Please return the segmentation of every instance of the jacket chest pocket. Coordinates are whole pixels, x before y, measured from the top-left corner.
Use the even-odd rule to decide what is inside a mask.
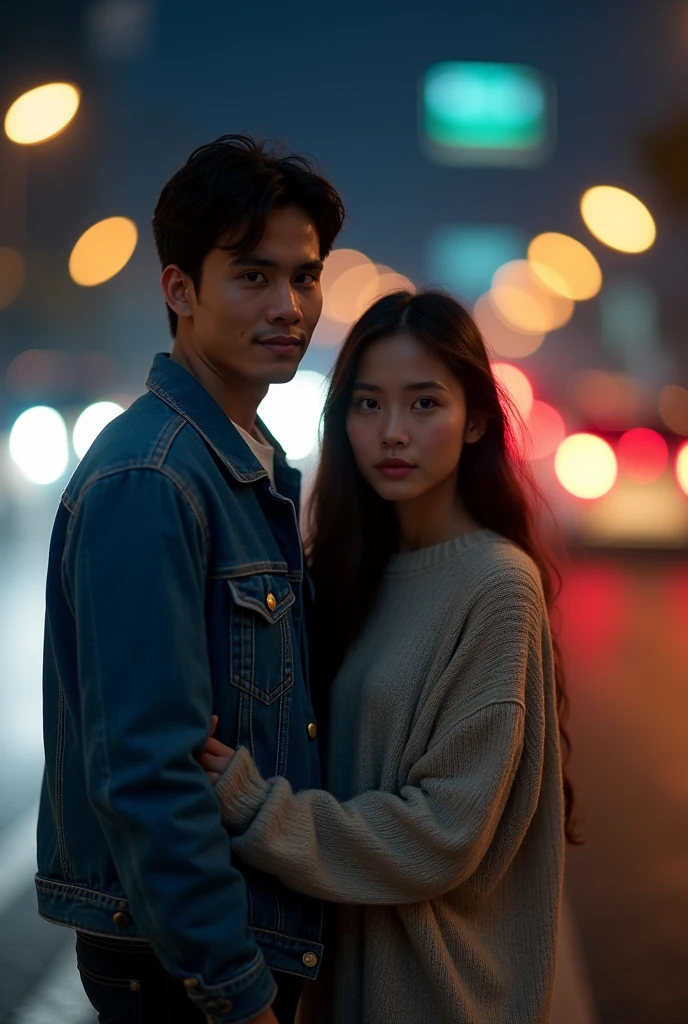
[[[256,574],[228,581],[230,596],[230,613],[231,683],[266,704],[270,704],[284,693],[294,682],[294,658],[288,610],[295,603],[295,596],[287,579],[269,574]]]

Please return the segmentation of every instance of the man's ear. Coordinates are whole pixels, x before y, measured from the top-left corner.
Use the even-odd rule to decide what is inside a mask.
[[[464,443],[474,443],[481,439],[486,430],[487,424],[484,417],[470,417],[467,421],[464,437]]]
[[[166,303],[179,317],[188,318],[192,316],[193,312],[192,304],[189,299],[189,294],[195,295],[195,289],[189,277],[178,266],[171,264],[164,269],[161,279],[161,286]]]

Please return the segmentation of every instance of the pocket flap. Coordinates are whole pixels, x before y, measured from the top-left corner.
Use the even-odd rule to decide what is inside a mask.
[[[275,623],[282,617],[295,601],[295,596],[289,582],[285,577],[269,574],[255,574],[250,576],[227,580],[235,604],[259,613],[268,623]]]

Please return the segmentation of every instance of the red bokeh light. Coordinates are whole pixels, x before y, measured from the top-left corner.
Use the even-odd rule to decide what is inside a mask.
[[[555,451],[566,435],[566,429],[564,421],[559,412],[551,405],[542,401],[534,400],[527,423],[527,427],[529,435],[527,453],[531,459],[536,460],[544,458]]]
[[[638,427],[629,430],[622,435],[617,446],[617,458],[620,470],[630,479],[637,483],[648,484],[658,479],[665,471],[668,460],[668,445],[658,432],[648,428]]]

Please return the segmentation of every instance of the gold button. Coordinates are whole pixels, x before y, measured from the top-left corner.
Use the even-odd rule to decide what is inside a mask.
[[[199,985],[198,979],[194,978],[186,978],[183,982],[185,988],[189,990],[198,989]]]
[[[277,605],[276,597],[271,593],[269,593],[266,599],[266,603],[269,610],[274,611]]]
[[[134,992],[140,991],[139,990],[140,986],[138,981],[131,981],[130,984],[130,990]]]
[[[113,922],[118,928],[123,929],[130,927],[132,923],[131,917],[126,912],[116,912],[113,916]]]
[[[309,968],[314,968],[318,963],[318,958],[314,953],[310,952],[303,953],[302,961],[305,966]]]
[[[316,723],[312,722],[307,725],[307,732],[310,739],[315,739],[317,735],[317,727]]]

